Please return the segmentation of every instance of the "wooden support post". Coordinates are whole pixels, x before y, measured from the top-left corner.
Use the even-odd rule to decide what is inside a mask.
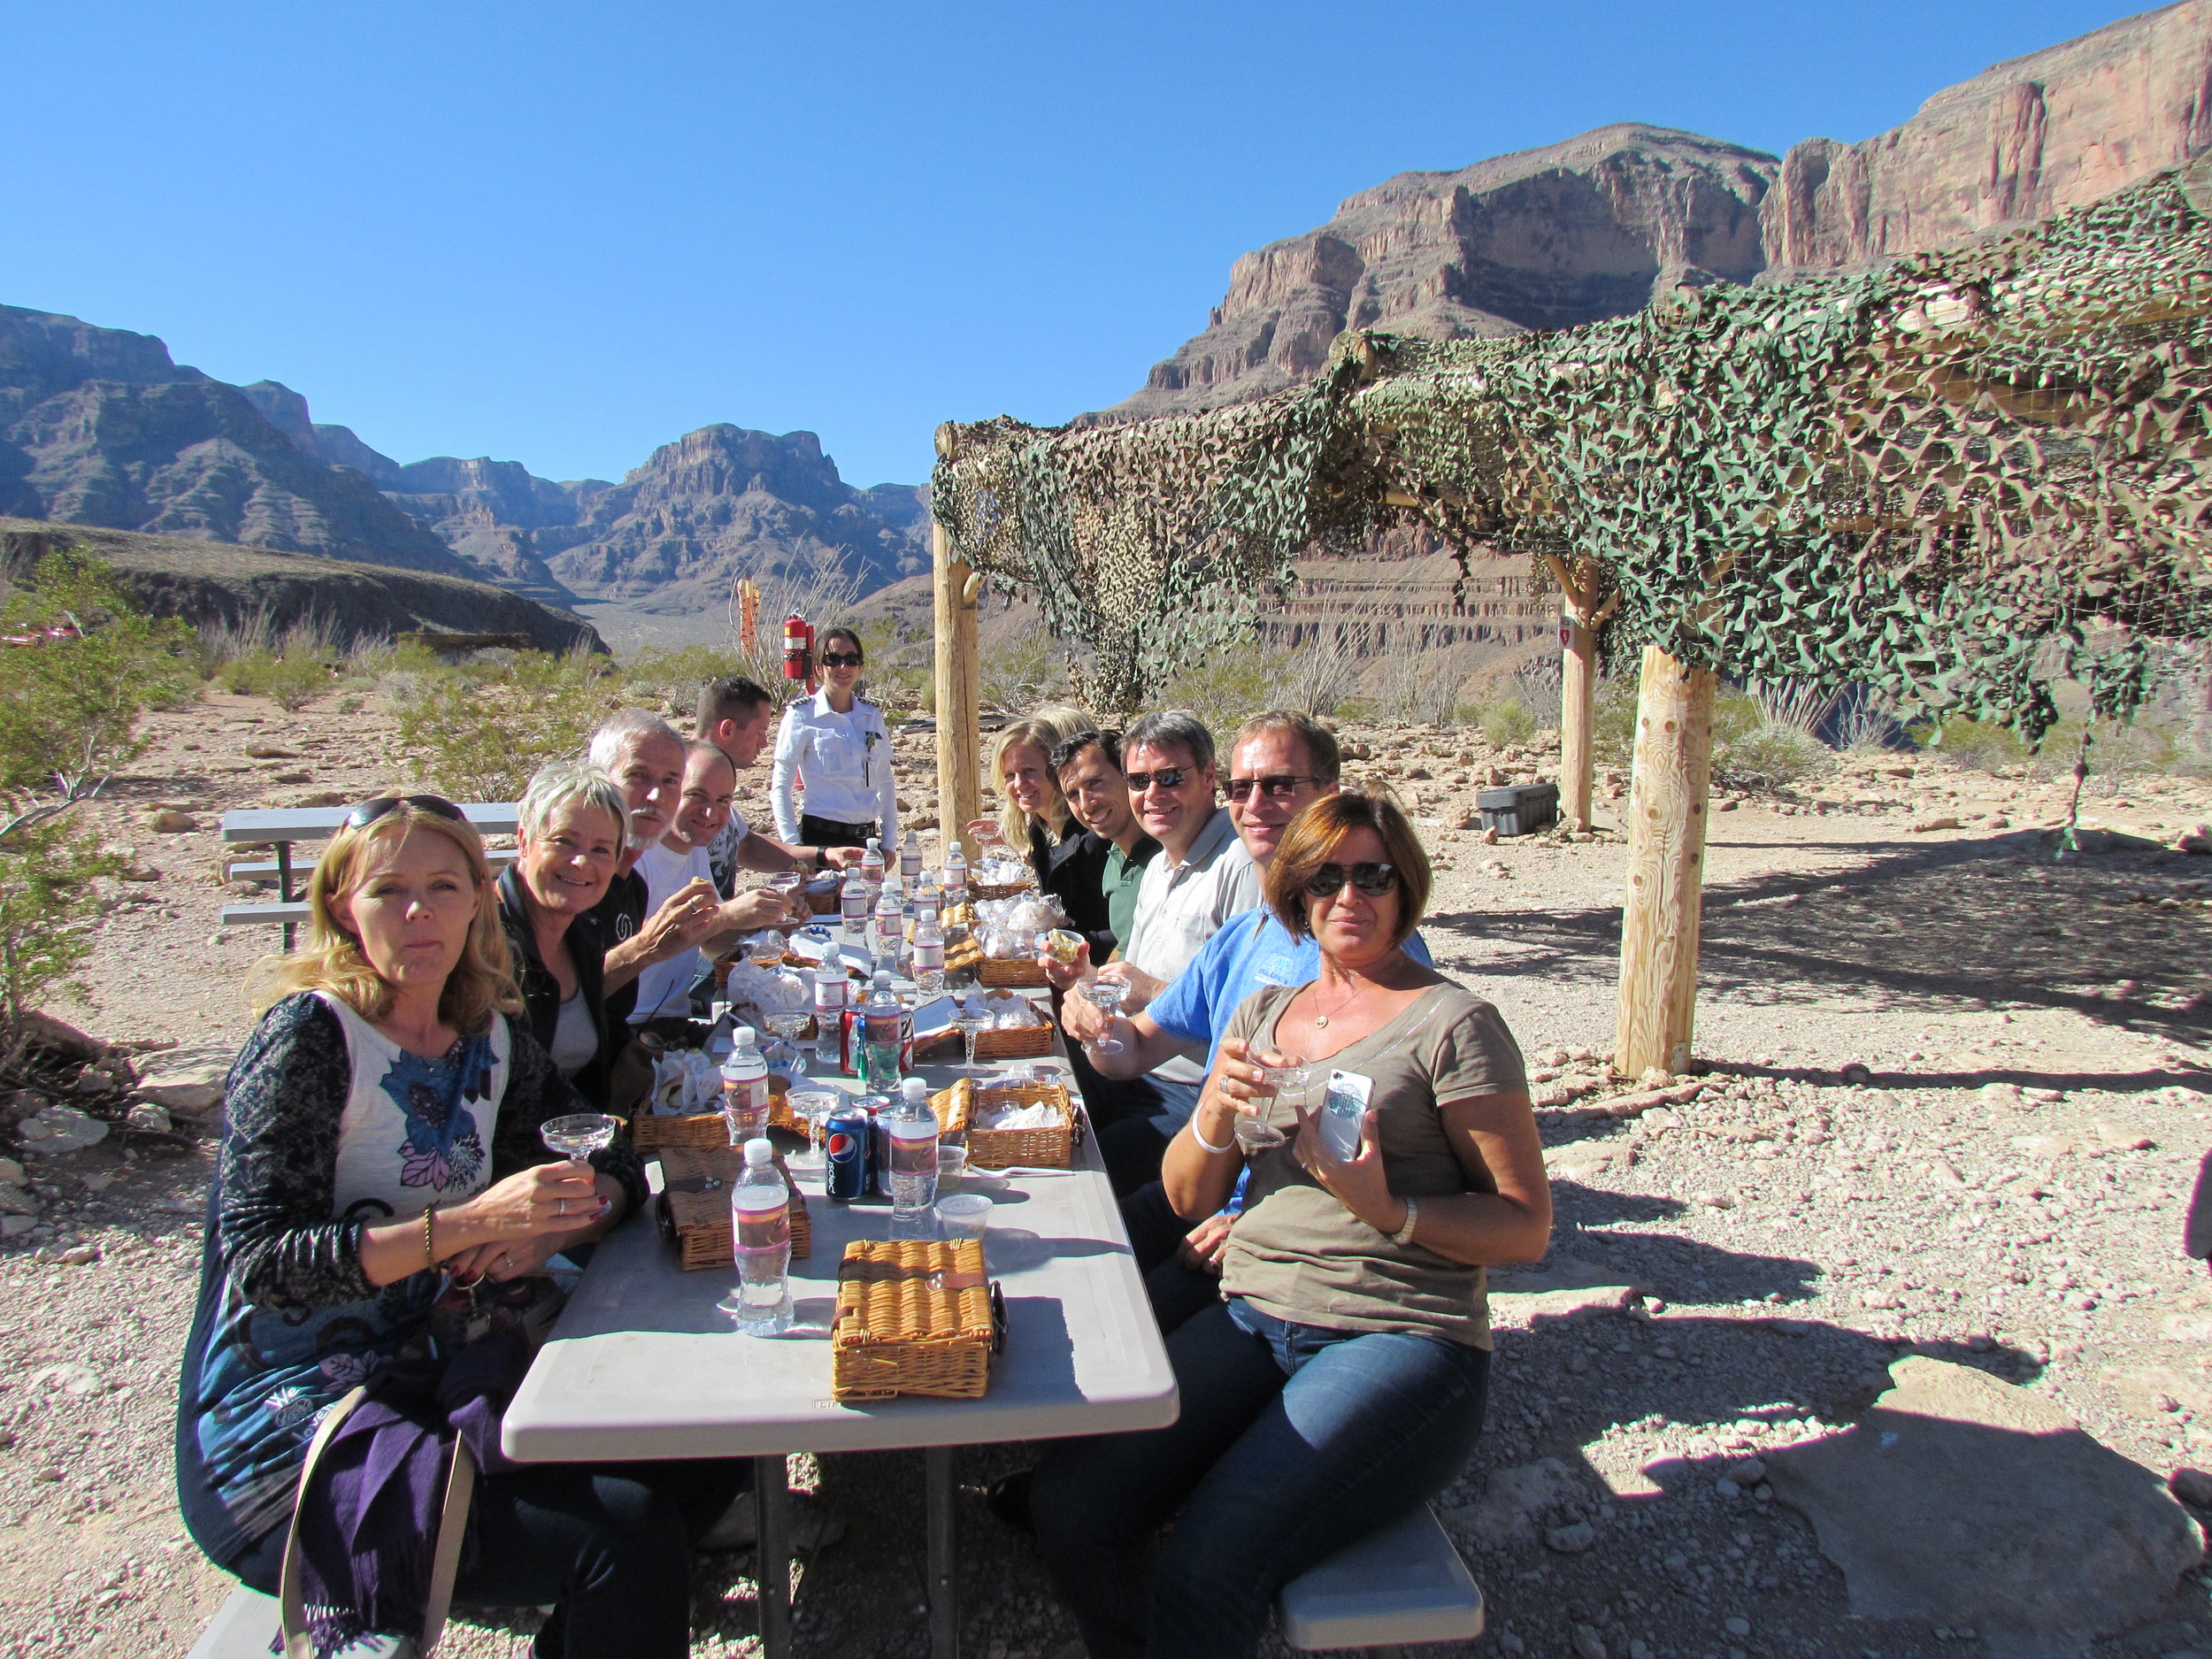
[[[1561,694],[1561,810],[1563,819],[1576,832],[1591,830],[1594,778],[1593,743],[1596,635],[1578,607],[1571,603],[1563,608],[1560,633],[1563,648]]]
[[[1701,915],[1701,883],[1708,814],[1716,675],[1709,670],[1690,670],[1655,645],[1645,649],[1640,685],[1621,959],[1615,1069],[1632,1078],[1655,1066],[1674,1073],[1686,1070],[1691,1057]]]
[[[954,557],[950,537],[941,525],[933,524],[931,530],[934,596],[934,677],[941,848],[947,849],[979,810],[979,664],[978,656],[978,575],[966,562]],[[951,459],[953,440],[949,427],[939,428],[939,454]],[[965,855],[972,861],[976,849],[964,842]]]

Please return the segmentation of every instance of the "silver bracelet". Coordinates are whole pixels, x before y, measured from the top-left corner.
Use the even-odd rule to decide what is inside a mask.
[[[1217,1146],[1207,1141],[1198,1128],[1194,1114],[1187,1125],[1195,1142],[1208,1154],[1215,1156],[1225,1155],[1235,1149],[1235,1141],[1233,1136],[1229,1143]]]
[[[1388,1236],[1393,1244],[1402,1247],[1411,1242],[1417,1218],[1417,1202],[1409,1194],[1404,1200],[1407,1209],[1407,1216],[1402,1227]]]

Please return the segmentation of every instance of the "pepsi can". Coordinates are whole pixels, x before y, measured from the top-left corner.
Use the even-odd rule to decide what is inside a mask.
[[[825,1190],[832,1202],[851,1202],[868,1194],[872,1185],[872,1121],[866,1110],[856,1105],[841,1107],[824,1122]]]

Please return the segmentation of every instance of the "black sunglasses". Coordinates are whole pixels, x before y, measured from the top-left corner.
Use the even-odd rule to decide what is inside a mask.
[[[1371,897],[1379,897],[1393,892],[1398,885],[1399,874],[1392,864],[1379,862],[1365,862],[1349,865],[1331,863],[1323,864],[1304,883],[1306,893],[1316,898],[1332,898],[1340,893],[1348,879],[1358,892]]]
[[[824,652],[818,659],[824,666],[831,668],[864,666],[862,656],[858,653]]]
[[[364,802],[350,810],[343,823],[344,829],[357,830],[379,820],[403,804],[452,821],[464,822],[466,818],[460,808],[441,796],[426,794],[378,797]]]
[[[1139,794],[1156,785],[1162,789],[1171,790],[1179,787],[1190,773],[1190,769],[1170,767],[1149,772],[1133,772],[1125,774],[1125,781],[1131,795]]]
[[[1292,774],[1277,774],[1254,779],[1230,779],[1223,785],[1230,801],[1242,803],[1256,789],[1271,799],[1286,799],[1293,796],[1301,784],[1319,782],[1316,778]]]

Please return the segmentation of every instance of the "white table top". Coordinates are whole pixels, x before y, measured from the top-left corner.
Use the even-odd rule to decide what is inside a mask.
[[[235,809],[223,814],[220,838],[227,843],[258,843],[320,840],[334,836],[352,810],[351,805],[326,808],[270,809]],[[514,833],[518,827],[518,809],[515,803],[458,803],[465,818],[482,833]]]
[[[967,1179],[963,1190],[986,1191],[996,1201],[986,1241],[987,1270],[1003,1287],[1010,1329],[984,1397],[972,1401],[918,1397],[843,1406],[831,1398],[828,1325],[844,1244],[890,1235],[888,1201],[829,1204],[818,1170],[795,1170],[812,1218],[812,1254],[790,1270],[799,1328],[773,1340],[739,1335],[718,1305],[735,1282],[735,1268],[683,1271],[649,1216],[634,1219],[604,1241],[504,1416],[503,1446],[518,1461],[603,1461],[895,1448],[1049,1438],[1165,1426],[1178,1416],[1177,1388],[1093,1140],[1087,1138],[1075,1170]],[[936,1089],[955,1074],[933,1066],[922,1071]],[[855,1079],[810,1079],[858,1092]]]

